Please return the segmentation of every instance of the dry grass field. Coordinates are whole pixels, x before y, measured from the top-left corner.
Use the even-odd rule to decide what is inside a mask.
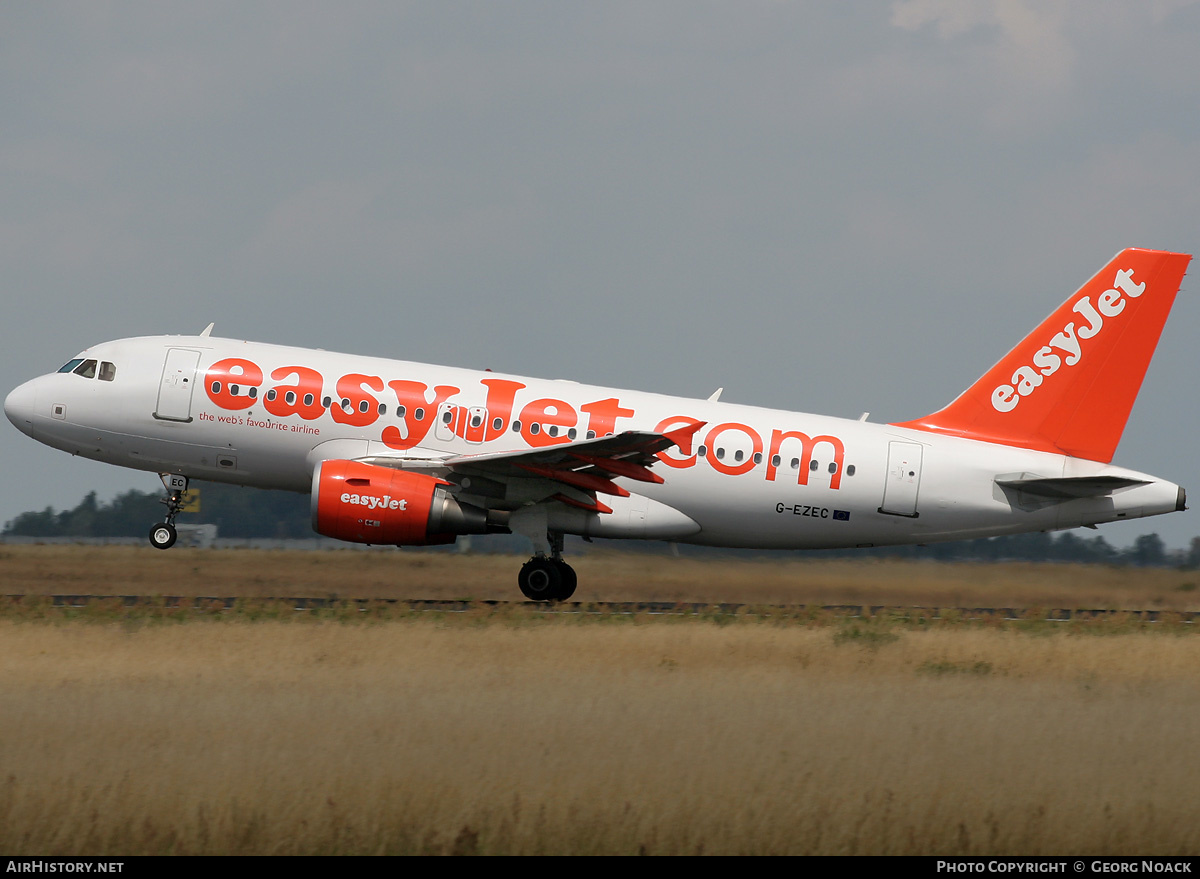
[[[1181,623],[912,623],[797,617],[550,616],[520,607],[462,614],[362,613],[144,614],[117,609],[28,613],[9,607],[0,618],[0,847],[5,854],[589,854],[1195,854],[1199,851],[1200,633]],[[1049,568],[828,563],[704,563],[599,554],[579,560],[580,577],[600,580],[599,597],[729,601],[871,601],[891,588],[904,594],[878,603],[1190,607],[1186,573]],[[262,553],[7,546],[0,550],[0,592],[231,594],[252,586],[266,594],[358,595],[369,586],[394,597],[511,597],[511,559],[384,553]],[[495,592],[462,590],[466,570]],[[175,589],[147,585],[170,573]]]

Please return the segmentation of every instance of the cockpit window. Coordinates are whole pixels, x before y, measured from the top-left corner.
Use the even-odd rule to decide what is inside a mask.
[[[89,379],[95,378],[97,374],[97,365],[100,381],[114,381],[116,373],[116,364],[107,361],[99,362],[93,359],[74,358],[59,369],[57,373],[73,373]]]

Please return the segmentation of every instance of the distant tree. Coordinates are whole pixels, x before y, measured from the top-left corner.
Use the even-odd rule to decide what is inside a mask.
[[[1200,568],[1200,536],[1192,538],[1186,555],[1185,562],[1186,566],[1190,568]]]
[[[19,515],[14,519],[6,523],[3,533],[18,536],[60,536],[60,526],[58,517],[52,507],[47,506],[42,512],[26,512]]]
[[[1131,564],[1142,567],[1153,566],[1161,566],[1167,564],[1167,558],[1165,546],[1162,540],[1156,533],[1138,536],[1126,554]]]
[[[201,513],[189,516],[191,521],[216,524],[222,536],[250,538],[304,538],[313,536],[309,496],[290,492],[253,489],[223,484],[205,483],[200,485]]]
[[[995,553],[991,558],[1007,560],[1042,561],[1052,558],[1053,548],[1053,538],[1046,532],[1034,532],[1030,533],[1004,536],[990,539]]]
[[[1057,561],[1072,562],[1090,561],[1088,547],[1084,540],[1068,530],[1059,534],[1054,544],[1052,557]]]
[[[131,490],[117,496],[104,510],[95,524],[93,532],[96,536],[142,536],[150,526],[163,518],[166,509],[159,501],[159,496],[153,493]]]
[[[63,518],[61,533],[67,536],[93,536],[100,512],[95,490],[87,494],[80,503]]]
[[[1089,562],[1097,564],[1116,564],[1120,562],[1120,551],[1109,543],[1103,536],[1098,535],[1086,541],[1089,555]]]

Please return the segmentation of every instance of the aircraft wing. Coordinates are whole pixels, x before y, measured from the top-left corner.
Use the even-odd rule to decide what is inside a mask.
[[[661,485],[663,478],[651,470],[659,451],[686,443],[705,423],[699,423],[664,433],[633,431],[587,440],[579,440],[538,449],[518,450],[424,460],[381,457],[364,459],[366,463],[406,469],[424,469],[458,477],[457,482],[467,491],[473,492],[472,477],[503,485],[520,480],[548,481],[554,489],[551,499],[596,512],[606,513],[612,510],[597,498],[598,493],[626,497],[631,493],[611,480],[620,477]]]

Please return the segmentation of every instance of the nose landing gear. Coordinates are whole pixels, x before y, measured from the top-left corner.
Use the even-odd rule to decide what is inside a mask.
[[[188,478],[177,474],[159,474],[168,493],[166,497],[159,500],[167,506],[167,513],[164,522],[157,523],[150,529],[149,538],[151,545],[158,549],[165,550],[171,548],[177,541],[177,532],[173,522],[182,505],[182,497],[188,487]]]
[[[541,602],[566,601],[574,594],[577,584],[577,575],[573,568],[562,560],[563,534],[551,532],[546,535],[550,544],[551,554],[549,558],[543,553],[538,553],[523,565],[518,576],[518,584],[521,591],[528,599]]]

